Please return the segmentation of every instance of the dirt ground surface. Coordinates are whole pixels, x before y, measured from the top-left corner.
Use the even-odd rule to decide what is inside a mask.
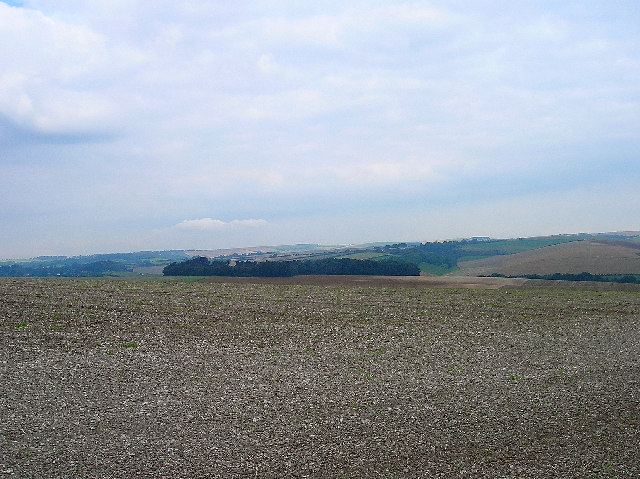
[[[0,478],[476,478],[640,478],[640,296],[639,292],[532,289],[510,284],[510,288],[406,287],[402,284],[275,284],[196,282],[170,280],[4,279],[0,281]]]
[[[333,275],[306,275],[302,276],[265,278],[261,277],[207,277],[201,281],[211,283],[235,283],[293,285],[342,286],[406,287],[469,288],[495,289],[505,287],[522,285],[528,280],[517,278],[483,277],[455,276],[383,276]]]
[[[594,290],[601,291],[640,291],[640,285],[608,282],[586,282],[543,280],[532,280],[521,278],[482,277],[460,276],[387,276],[327,275],[308,275],[302,276],[270,278],[258,277],[207,277],[200,281],[207,283],[232,283],[278,285],[306,285],[329,286],[392,287],[443,288],[486,289],[559,289]]]

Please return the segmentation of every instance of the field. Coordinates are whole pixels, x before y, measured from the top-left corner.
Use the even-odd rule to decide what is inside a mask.
[[[498,273],[508,275],[535,274],[545,275],[557,273],[569,273],[578,274],[584,272],[595,274],[640,274],[640,246],[632,242],[596,241],[584,240],[544,247],[511,255],[497,256],[471,261],[459,262],[459,270],[454,274],[476,275]]]
[[[0,478],[189,478],[193,477],[250,478],[320,477],[324,478],[517,477],[631,478],[640,476],[640,298],[639,292],[528,289],[496,287],[406,287],[398,283],[288,284],[284,281],[261,284],[162,280],[52,279],[0,279]]]

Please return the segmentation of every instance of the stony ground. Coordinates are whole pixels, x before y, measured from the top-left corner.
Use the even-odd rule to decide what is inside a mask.
[[[636,292],[409,288],[389,286],[198,283],[170,281],[20,279],[0,281],[0,478],[157,478],[242,477],[253,478],[548,477],[640,477],[640,295]]]

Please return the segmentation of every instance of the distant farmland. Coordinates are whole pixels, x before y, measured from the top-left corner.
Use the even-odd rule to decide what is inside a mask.
[[[291,268],[292,260],[298,264],[314,262],[359,261],[374,261],[382,264],[358,268],[341,269],[337,274],[354,273],[358,270],[359,274],[390,274],[389,263],[409,263],[416,266],[424,275],[486,275],[496,273],[506,275],[552,275],[558,273],[585,273],[617,275],[636,274],[640,280],[639,258],[640,248],[640,231],[614,233],[575,234],[506,239],[477,238],[426,242],[400,243],[383,243],[347,246],[295,245],[267,246],[205,251],[191,251],[179,250],[97,254],[85,256],[41,256],[29,259],[0,260],[0,277],[120,277],[163,274],[165,266],[186,263],[200,257],[230,265],[245,265],[238,270],[229,270],[227,276],[243,276],[249,274],[246,267],[252,263],[271,263],[256,266],[258,276],[270,275],[266,271],[284,276],[295,274],[291,269],[297,269],[299,274],[319,273],[316,267]],[[181,274],[205,274],[201,272],[183,270]],[[221,273],[223,268],[216,268],[216,275]],[[272,264],[289,262],[289,266]],[[612,282],[621,278],[607,278]]]
[[[577,273],[588,272],[594,274],[640,274],[640,245],[629,242],[623,243],[584,240],[549,246],[511,255],[496,256],[477,260],[460,262],[458,274],[474,276],[496,273],[512,276],[527,274],[547,275],[557,273]]]

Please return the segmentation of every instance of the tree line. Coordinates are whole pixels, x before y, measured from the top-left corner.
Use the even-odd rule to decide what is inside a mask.
[[[228,261],[210,260],[205,257],[195,257],[187,261],[170,263],[163,271],[164,276],[216,276],[239,277],[288,277],[300,275],[370,275],[393,276],[416,276],[420,274],[419,268],[415,264],[393,261],[360,260],[345,258],[331,258],[318,260],[270,261],[257,262],[251,261],[240,261],[232,265]]]
[[[475,240],[468,240],[433,242],[428,242],[415,245],[409,245],[401,243],[374,248],[374,250],[387,254],[390,259],[397,261],[413,263],[419,265],[423,263],[444,268],[446,270],[452,270],[456,268],[460,259],[473,259],[477,257],[483,257],[510,254],[510,251],[504,249],[503,240],[479,241]],[[482,249],[473,249],[481,244]]]

